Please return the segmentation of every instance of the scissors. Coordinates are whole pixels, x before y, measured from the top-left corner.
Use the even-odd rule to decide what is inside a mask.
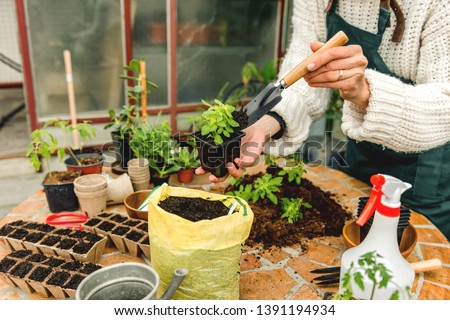
[[[58,213],[49,215],[46,219],[46,223],[50,225],[58,226],[68,228],[72,228],[80,230],[84,230],[82,224],[86,222],[89,218],[88,216],[82,213],[70,212],[62,212]]]

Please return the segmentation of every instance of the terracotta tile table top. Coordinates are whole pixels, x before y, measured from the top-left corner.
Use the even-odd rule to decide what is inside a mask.
[[[240,289],[241,299],[322,299],[326,292],[337,292],[337,286],[319,287],[311,282],[314,275],[310,273],[312,269],[339,265],[341,256],[346,247],[341,237],[323,237],[305,241],[302,245],[298,244],[291,247],[263,249],[245,246],[243,252],[241,260],[241,272]],[[407,261],[414,262],[434,258],[440,258],[444,266],[439,270],[416,274],[413,290],[418,299],[450,299],[450,243],[428,219],[417,213],[412,213],[410,222],[415,226],[418,233],[418,241]],[[369,194],[371,188],[365,184],[348,176],[341,172],[323,166],[307,168],[306,177],[324,190],[333,193],[337,201],[351,212],[356,212],[358,198]],[[38,191],[20,204],[0,221],[0,227],[9,222],[20,219],[44,222],[46,216],[49,212],[43,191]],[[145,257],[137,258],[121,253],[112,248],[106,248],[102,258],[98,263],[104,266],[127,261],[135,261],[150,264]],[[4,282],[1,277],[0,282],[0,299],[45,299],[36,293],[29,294]],[[190,187],[207,189],[213,191],[221,186],[209,184],[207,179],[196,177]],[[126,214],[123,204],[107,208],[109,212]],[[6,247],[0,246],[0,259],[10,253]]]

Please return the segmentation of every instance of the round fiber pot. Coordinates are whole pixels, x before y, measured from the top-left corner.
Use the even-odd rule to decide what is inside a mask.
[[[188,183],[192,182],[193,179],[194,169],[183,169],[179,171],[178,170],[177,175],[178,181],[181,183]]]
[[[86,165],[79,165],[76,160],[72,157],[68,158],[64,162],[67,168],[67,170],[74,170],[81,171],[82,175],[93,174],[101,174],[103,165],[104,159],[102,155],[94,154],[79,154],[81,155],[76,155],[76,158],[80,161],[82,161],[88,159],[95,159],[98,161],[94,163]]]
[[[150,183],[149,178],[148,178],[144,180],[134,181],[133,180],[131,181],[133,186],[134,191],[146,190],[149,189]]]
[[[99,191],[93,192],[82,192],[75,190],[75,193],[78,198],[79,203],[81,211],[85,213],[87,216],[92,217],[99,214],[104,211],[105,211],[106,207],[107,199],[108,195],[107,188]]]
[[[78,191],[83,192],[92,192],[102,190],[107,187],[107,181],[106,177],[100,174],[91,174],[89,175],[82,176],[74,180],[75,189]]]

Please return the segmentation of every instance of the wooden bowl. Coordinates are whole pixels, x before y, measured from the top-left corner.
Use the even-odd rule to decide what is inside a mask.
[[[404,229],[402,237],[400,242],[399,247],[401,253],[404,258],[408,257],[414,248],[417,242],[417,232],[413,225],[410,224],[407,228]],[[347,247],[351,248],[356,246],[360,244],[360,226],[355,223],[357,222],[353,221],[348,223],[344,226],[342,235],[345,243]]]
[[[143,220],[148,220],[148,210],[142,211],[144,210],[138,210],[138,209],[147,197],[151,192],[153,190],[141,190],[132,193],[125,197],[124,202],[128,215],[132,218],[135,218]]]

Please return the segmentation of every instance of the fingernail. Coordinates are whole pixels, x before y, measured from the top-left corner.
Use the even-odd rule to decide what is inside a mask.
[[[315,67],[315,63],[311,63],[307,65],[307,69],[310,71],[313,71]]]

